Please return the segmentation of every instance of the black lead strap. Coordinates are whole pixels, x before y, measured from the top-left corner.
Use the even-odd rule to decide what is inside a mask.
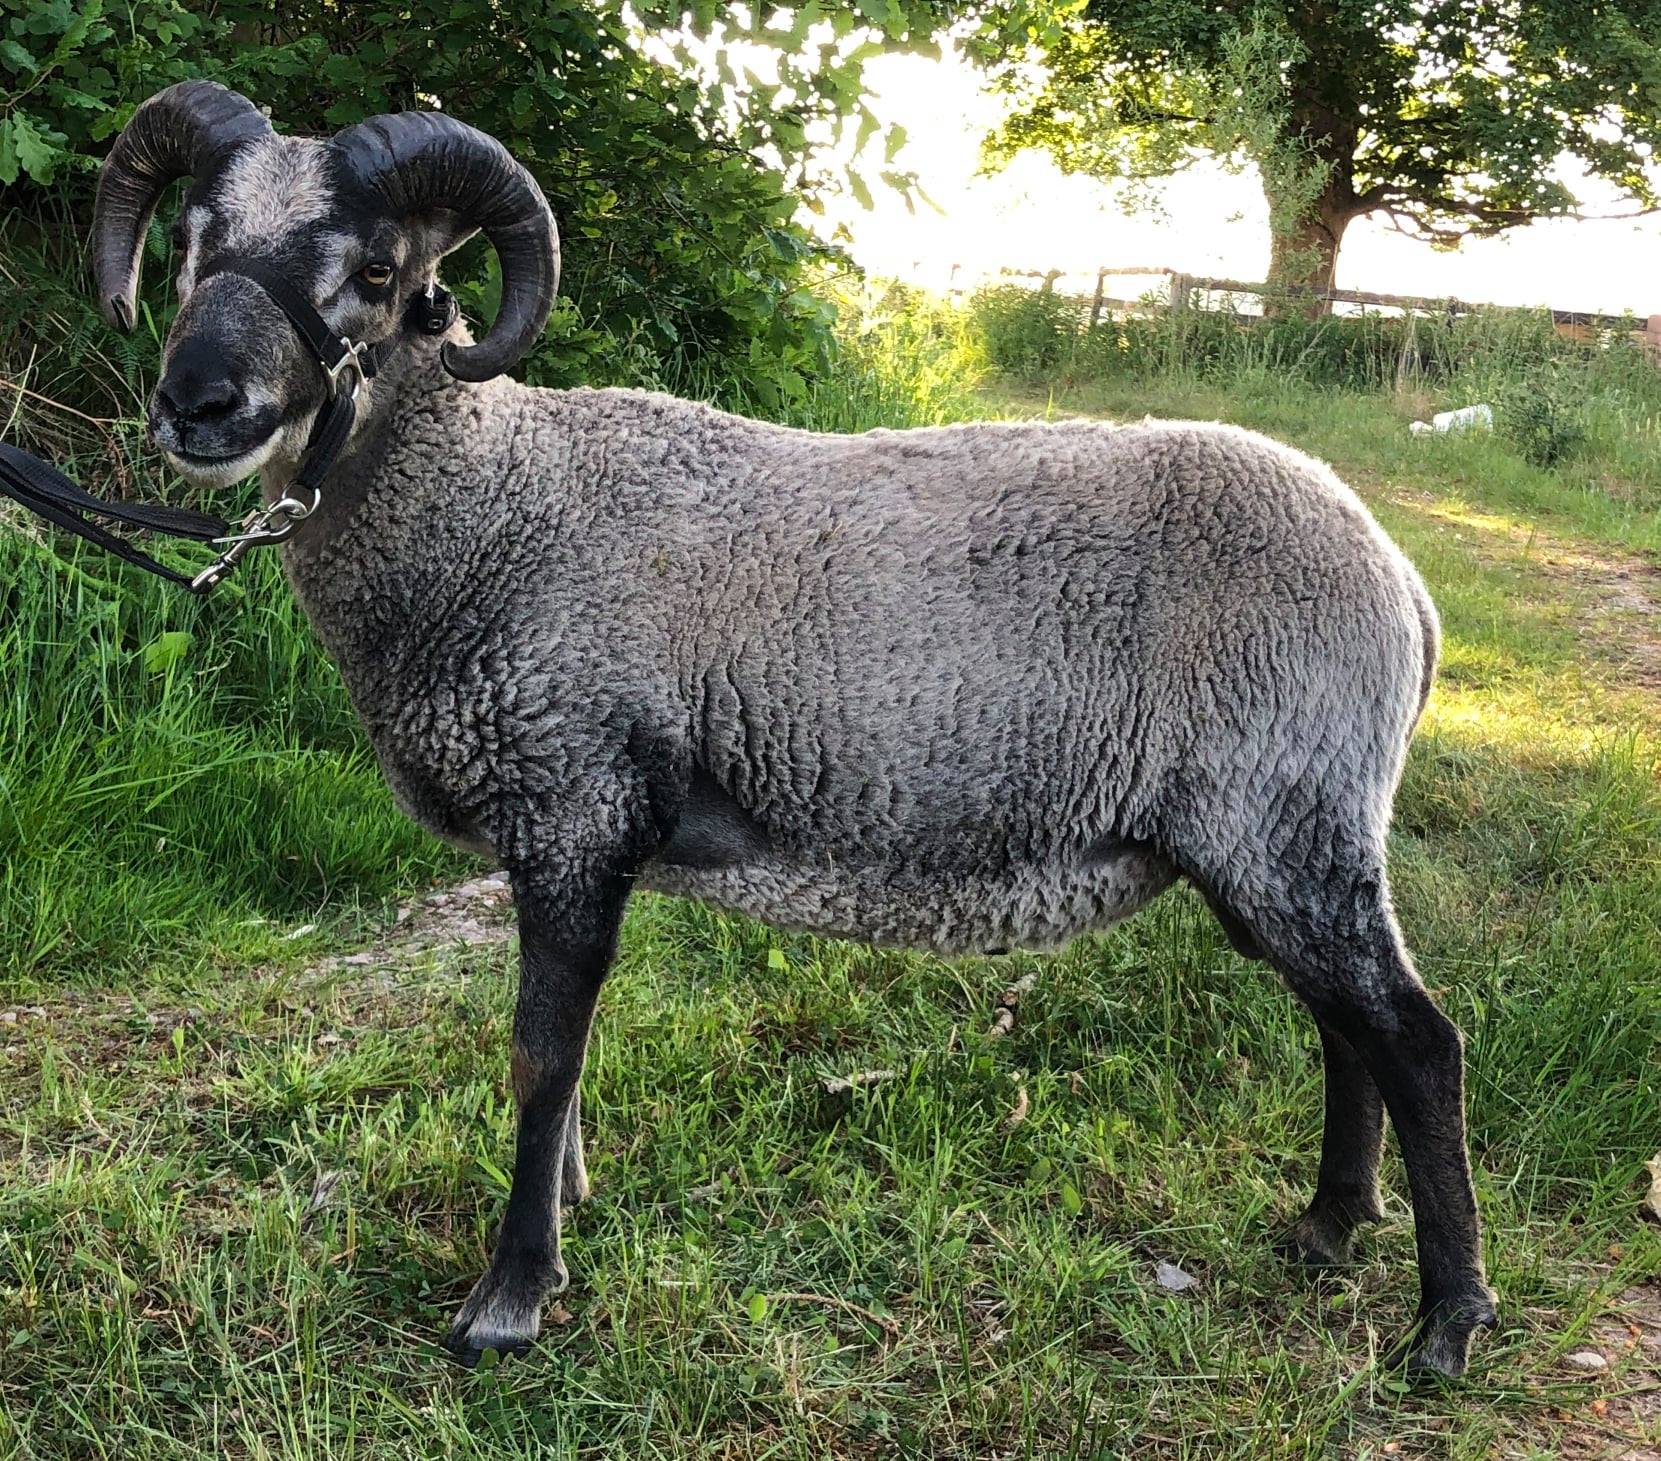
[[[42,518],[132,564],[200,595],[210,592],[251,548],[283,543],[321,501],[321,485],[345,445],[355,419],[355,400],[359,386],[375,374],[386,342],[374,348],[333,334],[311,303],[284,275],[262,261],[232,257],[215,261],[200,277],[233,272],[251,280],[272,298],[307,345],[330,381],[330,399],[320,412],[289,493],[275,503],[250,513],[235,534],[230,524],[217,516],[174,507],[105,501],[88,492],[56,468],[17,447],[0,442],[0,492]],[[221,544],[224,552],[194,577],[174,570],[92,519],[101,518],[168,536]],[[437,336],[446,332],[458,313],[452,295],[436,287],[411,299],[402,328]],[[294,495],[307,492],[309,503]]]
[[[94,515],[166,535],[208,542],[226,537],[231,526],[221,518],[180,508],[104,501],[85,491],[57,469],[18,448],[0,442],[0,492],[50,522],[131,563],[183,587],[194,589],[192,577],[178,572],[91,520]]]

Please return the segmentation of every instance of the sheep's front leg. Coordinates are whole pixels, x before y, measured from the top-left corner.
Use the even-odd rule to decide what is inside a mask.
[[[584,1182],[577,1129],[577,1090],[596,999],[614,952],[628,886],[622,878],[604,880],[582,892],[540,884],[535,876],[514,878],[521,940],[521,974],[513,1031],[512,1076],[518,1111],[516,1158],[509,1202],[490,1268],[478,1282],[446,1336],[444,1345],[465,1364],[473,1365],[486,1350],[522,1355],[538,1337],[543,1299],[563,1288],[568,1278],[560,1256],[560,1210],[566,1185]]]

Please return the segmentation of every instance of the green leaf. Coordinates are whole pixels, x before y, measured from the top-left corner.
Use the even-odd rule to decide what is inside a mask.
[[[767,965],[771,969],[783,972],[788,970],[790,966],[785,952],[776,946],[769,949],[767,960]]]
[[[51,181],[60,152],[41,133],[28,116],[14,113],[10,120],[12,144],[23,171],[34,181],[44,185]]]
[[[874,201],[869,186],[859,174],[850,170],[848,174],[849,187],[854,197],[863,209],[869,211],[874,207]]]
[[[187,654],[193,642],[193,637],[189,632],[176,630],[163,633],[143,648],[143,661],[145,670],[151,674],[165,673],[181,662]]]
[[[1076,1217],[1082,1213],[1084,1205],[1083,1200],[1080,1194],[1071,1182],[1063,1181],[1059,1190],[1059,1195],[1064,1209],[1069,1216]]]
[[[758,1292],[750,1296],[747,1305],[747,1312],[751,1321],[758,1323],[764,1319],[769,1309],[769,1301],[765,1294]]]
[[[855,154],[862,153],[867,142],[880,126],[879,118],[867,107],[859,107],[860,120],[854,147]]]
[[[900,149],[904,147],[908,136],[906,129],[902,125],[896,124],[889,129],[885,143],[885,161],[892,163]]]
[[[0,119],[0,185],[10,185],[16,182],[19,175],[20,165],[12,134],[13,122],[11,118]]]
[[[18,41],[8,38],[0,41],[0,58],[15,69],[32,73],[38,69],[37,64],[31,54]]]

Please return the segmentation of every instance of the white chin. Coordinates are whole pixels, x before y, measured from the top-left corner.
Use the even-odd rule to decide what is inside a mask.
[[[206,488],[222,488],[230,486],[260,470],[273,454],[281,431],[277,430],[255,446],[235,457],[210,460],[183,455],[164,449],[164,455],[176,471],[194,486]]]

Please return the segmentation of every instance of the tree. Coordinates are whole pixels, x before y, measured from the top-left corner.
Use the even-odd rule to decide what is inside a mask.
[[[1028,146],[1047,149],[1064,169],[1112,178],[1151,179],[1210,156],[1253,162],[1262,176],[1272,221],[1271,283],[1299,290],[1331,288],[1344,231],[1355,218],[1382,213],[1403,230],[1444,246],[1544,217],[1577,215],[1578,201],[1552,171],[1559,154],[1569,154],[1643,211],[1658,206],[1650,152],[1661,140],[1661,4],[1653,0],[1173,0],[1087,0],[1042,43],[986,58],[1018,108],[988,146],[994,159]]]

